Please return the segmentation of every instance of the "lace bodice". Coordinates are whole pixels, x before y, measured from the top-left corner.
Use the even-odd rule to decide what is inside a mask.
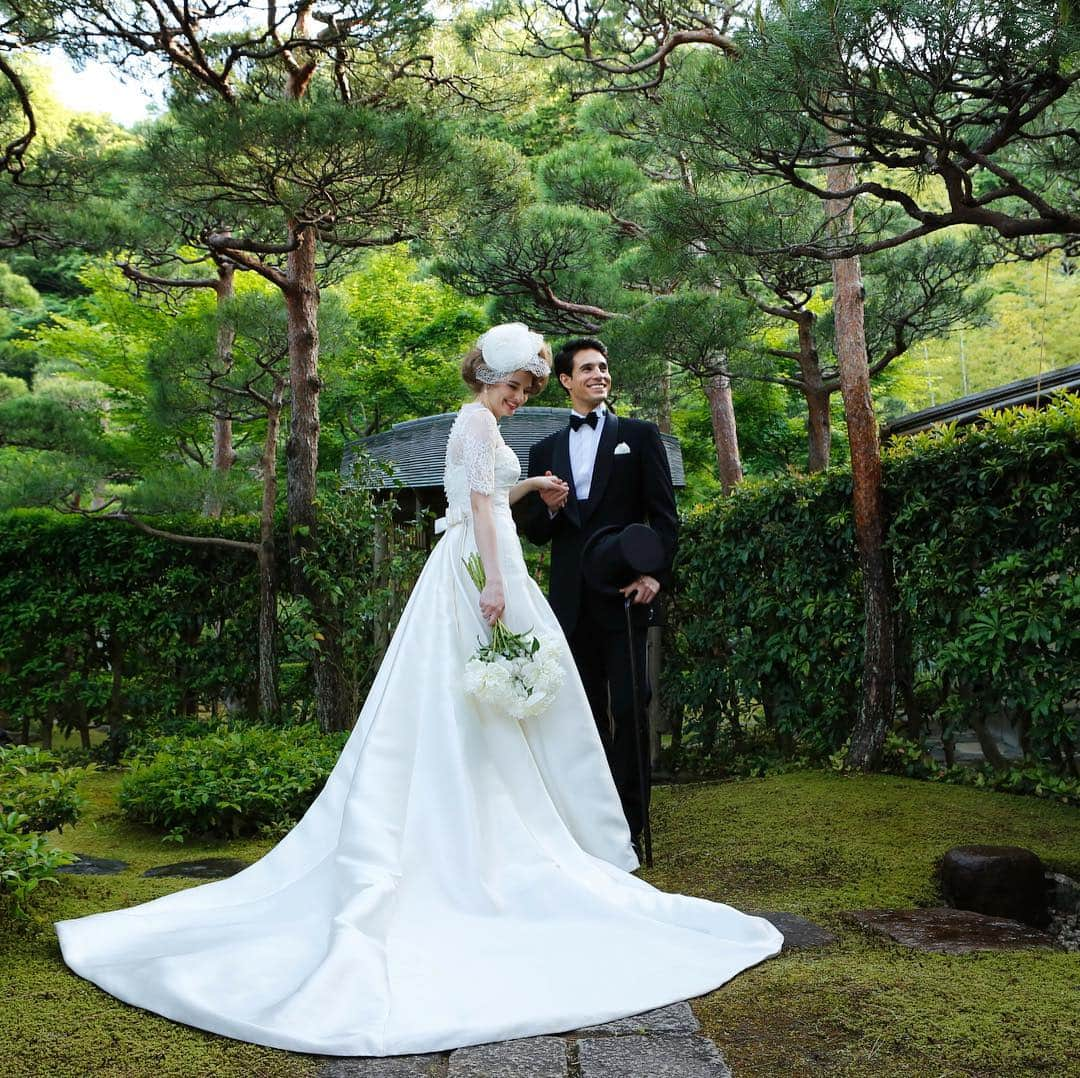
[[[516,455],[503,440],[494,417],[486,407],[478,402],[471,402],[461,408],[453,425],[448,439],[443,483],[448,503],[448,515],[456,511],[467,515],[470,509],[470,493],[475,492],[493,495],[496,507],[508,507],[510,490],[520,477],[520,464]]]

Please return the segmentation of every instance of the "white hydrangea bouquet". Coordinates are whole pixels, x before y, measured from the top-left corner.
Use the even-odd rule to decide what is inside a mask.
[[[550,706],[563,683],[565,675],[556,638],[511,632],[500,617],[492,628],[491,640],[486,645],[483,641],[465,665],[464,687],[467,693],[498,711],[518,720],[536,717]],[[478,590],[482,591],[486,583],[486,576],[479,554],[474,552],[465,562],[466,569]]]

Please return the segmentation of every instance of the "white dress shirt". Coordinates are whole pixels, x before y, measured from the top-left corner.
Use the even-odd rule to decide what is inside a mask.
[[[571,429],[569,436],[569,450],[571,470],[578,503],[584,503],[589,497],[596,456],[606,416],[606,409],[602,406],[596,410],[598,418],[595,428],[583,424],[577,431]],[[582,415],[575,410],[573,414]]]

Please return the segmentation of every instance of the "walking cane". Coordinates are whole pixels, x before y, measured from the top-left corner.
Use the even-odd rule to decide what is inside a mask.
[[[626,596],[624,607],[632,684],[632,695],[634,719],[634,733],[638,770],[639,788],[643,817],[643,843],[646,867],[653,868],[651,829],[649,813],[649,781],[646,769],[646,761],[642,746],[643,726],[647,728],[647,717],[644,723],[640,704],[638,676],[634,645],[631,612],[632,599]]]

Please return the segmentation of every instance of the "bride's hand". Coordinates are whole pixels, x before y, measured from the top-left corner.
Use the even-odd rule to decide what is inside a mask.
[[[482,615],[488,625],[493,625],[503,614],[505,607],[503,588],[501,581],[488,581],[481,593],[479,603]]]
[[[569,488],[565,481],[549,472],[544,475],[533,477],[535,488],[546,506],[553,511],[561,509],[567,501]]]

